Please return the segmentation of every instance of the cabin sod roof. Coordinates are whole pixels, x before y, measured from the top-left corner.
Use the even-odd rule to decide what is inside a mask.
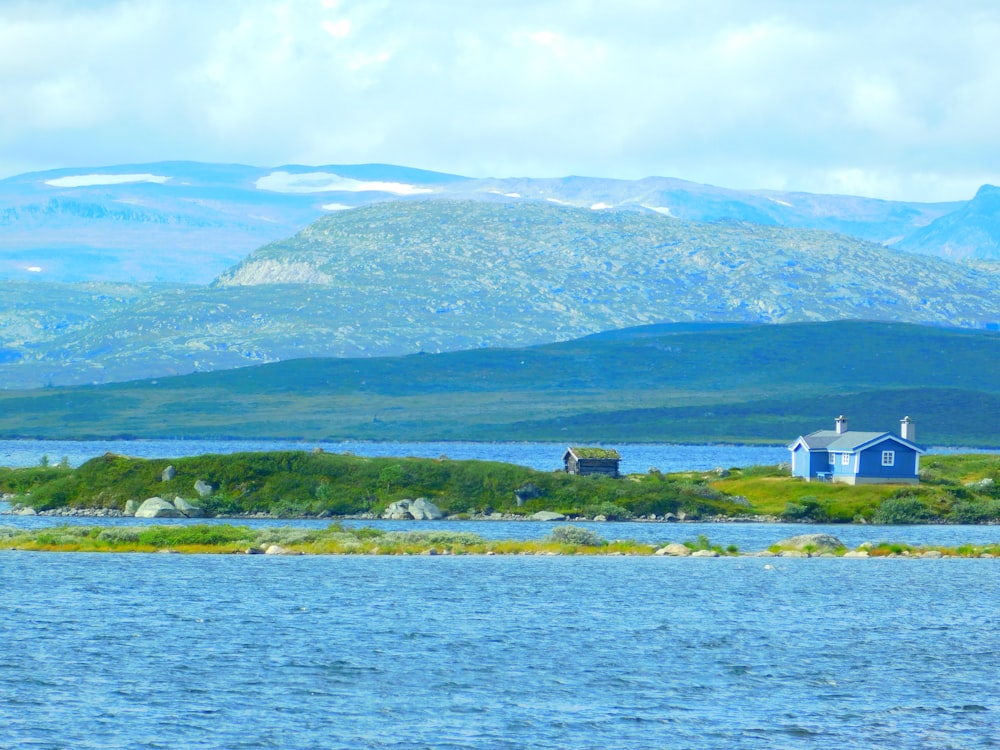
[[[590,447],[570,447],[569,449],[577,458],[586,459],[613,459],[620,460],[620,455],[616,450]]]

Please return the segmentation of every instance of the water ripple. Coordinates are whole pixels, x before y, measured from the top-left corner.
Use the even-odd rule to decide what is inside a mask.
[[[662,559],[482,558],[288,558],[275,565],[237,556],[99,556],[0,553],[4,614],[0,626],[0,747],[386,748],[885,747],[990,747],[995,741],[1000,705],[994,687],[1000,630],[995,608],[1000,582],[973,559],[941,565],[846,565],[834,559],[787,566],[779,577],[739,560],[704,566],[674,565],[665,573]]]

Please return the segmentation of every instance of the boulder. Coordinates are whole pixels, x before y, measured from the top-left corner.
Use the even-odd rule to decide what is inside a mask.
[[[713,550],[705,549],[701,549],[703,550],[698,550],[691,553],[691,557],[719,557],[720,555],[717,551]]]
[[[135,512],[135,518],[180,518],[185,516],[170,502],[160,497],[153,497],[145,500],[138,508]]]
[[[677,556],[689,556],[692,554],[692,550],[683,544],[677,543],[671,543],[659,549],[655,553],[656,555]]]
[[[206,516],[205,511],[203,509],[192,504],[179,496],[174,498],[173,505],[185,516],[189,518],[201,518]]]
[[[548,522],[555,521],[561,521],[566,520],[566,516],[557,512],[547,511],[539,511],[530,516],[531,520]]]
[[[410,512],[410,506],[414,501],[410,499],[404,499],[399,501],[389,504],[383,512],[381,518],[388,520],[412,520],[413,516]]]
[[[416,520],[439,520],[445,516],[440,509],[434,504],[425,498],[419,498],[410,503],[408,510],[411,516]]]
[[[22,516],[33,516],[37,515],[37,511],[33,507],[27,506],[23,506],[14,511],[13,510],[13,515]]]
[[[819,553],[828,551],[832,552],[846,547],[838,538],[828,534],[805,534],[791,537],[778,542],[777,546],[785,550],[802,551],[809,551]]]
[[[968,482],[963,485],[966,487],[975,490],[986,490],[992,488],[994,481],[990,476],[981,480]]]
[[[514,494],[516,505],[521,508],[528,501],[541,497],[544,493],[535,485],[530,482],[515,490]]]
[[[176,471],[173,465],[169,465],[161,472],[161,481],[168,482],[172,480],[176,475]]]
[[[139,502],[134,499],[130,499],[126,501],[124,509],[124,516],[135,516],[136,511],[139,507]]]
[[[848,558],[869,558],[870,556],[869,552],[864,549],[859,549],[857,550],[849,551],[844,554],[843,557]]]
[[[211,495],[214,490],[213,486],[200,479],[195,482],[194,487],[195,491],[199,494],[200,497],[206,497]]]
[[[264,550],[264,554],[269,555],[294,555],[300,553],[284,548],[277,544],[271,544]]]

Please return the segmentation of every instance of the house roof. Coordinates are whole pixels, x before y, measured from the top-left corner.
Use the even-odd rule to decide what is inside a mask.
[[[567,454],[571,453],[579,459],[609,459],[620,460],[620,456],[617,450],[591,447],[571,447],[567,449]]]
[[[889,432],[877,432],[855,431],[849,430],[839,434],[834,430],[819,430],[801,437],[797,441],[789,446],[791,450],[800,444],[810,450],[824,450],[838,452],[852,452],[866,448],[885,440],[891,440],[910,448],[920,453],[925,453],[919,446],[899,436]]]

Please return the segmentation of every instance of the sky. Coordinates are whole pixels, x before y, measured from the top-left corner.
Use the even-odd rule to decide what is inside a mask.
[[[1000,184],[1000,4],[993,0],[752,0],[116,0],[0,0],[0,177],[36,170],[186,160],[258,165],[388,163],[477,177],[557,177],[576,175],[630,179],[663,175],[738,189],[764,188],[921,201],[968,200],[982,184]]]

